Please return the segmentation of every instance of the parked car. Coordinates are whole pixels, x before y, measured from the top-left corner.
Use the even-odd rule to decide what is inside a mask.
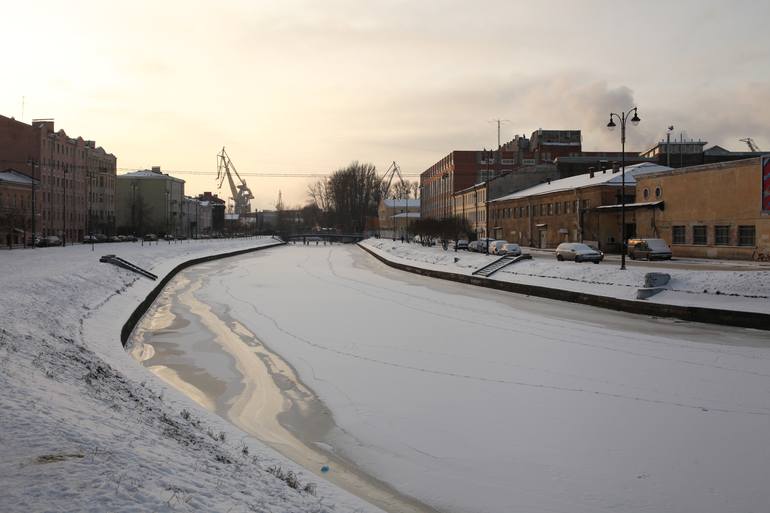
[[[51,235],[40,238],[36,240],[36,245],[40,247],[62,246],[62,241],[59,237],[54,235]]]
[[[560,243],[556,250],[556,257],[558,261],[571,260],[578,262],[590,261],[596,264],[602,261],[604,256],[602,252],[594,249],[587,245],[582,243]]]
[[[95,237],[96,237],[96,241],[95,242],[99,243],[106,242],[108,241],[108,237],[106,235],[102,234],[96,234]]]
[[[672,250],[663,239],[630,239],[628,242],[628,256],[632,259],[645,259],[649,260],[658,259],[672,259]]]
[[[172,241],[175,239],[173,235],[171,234],[168,234],[164,235],[163,239],[167,241]]]
[[[499,255],[502,247],[509,242],[505,240],[493,240],[489,242],[489,254]]]
[[[469,242],[468,240],[460,239],[461,240],[457,240],[455,244],[455,248],[458,250],[468,250],[469,248]]]
[[[97,240],[95,236],[91,235],[85,235],[83,238],[83,244],[89,244],[97,242]]]
[[[133,235],[125,235],[124,237],[124,241],[129,242],[135,242],[137,241],[137,237]]]
[[[503,246],[499,251],[498,249],[498,254],[502,255],[511,256],[520,256],[522,253],[521,247],[515,243],[508,243],[503,245]]]
[[[119,236],[112,236],[108,237],[108,242],[122,242],[122,241]]]
[[[148,233],[150,234],[146,234],[143,238],[144,241],[152,242],[153,241],[158,241],[158,237],[156,234]]]

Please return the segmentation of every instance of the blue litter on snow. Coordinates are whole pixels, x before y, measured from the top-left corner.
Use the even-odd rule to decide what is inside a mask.
[[[329,471],[330,469],[328,465],[323,465],[321,468],[321,472],[324,473],[330,472]]]

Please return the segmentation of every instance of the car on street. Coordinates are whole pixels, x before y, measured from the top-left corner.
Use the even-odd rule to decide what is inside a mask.
[[[158,241],[158,237],[156,234],[150,233],[148,234],[146,234],[143,238],[144,241],[150,242],[154,241]]]
[[[522,250],[519,244],[513,243],[504,244],[502,248],[498,250],[498,254],[508,256],[518,256],[522,255]]]
[[[597,264],[603,260],[604,254],[600,251],[596,250],[585,244],[581,243],[561,243],[556,249],[556,259],[559,261],[570,260],[576,262],[584,262],[589,261]]]
[[[505,244],[508,244],[508,241],[504,240],[493,240],[489,242],[489,253],[492,254],[497,255],[501,254],[500,251]]]
[[[628,242],[628,255],[631,260],[640,259],[652,260],[659,259],[666,259],[670,260],[672,257],[672,250],[663,239],[630,239]]]
[[[171,234],[167,234],[163,236],[163,239],[167,241],[171,241],[175,240],[175,239],[174,235]]]
[[[137,241],[137,237],[133,235],[125,235],[124,237],[124,241],[129,242],[135,242]]]
[[[59,237],[54,235],[51,235],[40,238],[36,240],[36,245],[40,247],[62,246],[62,241]]]
[[[455,248],[458,250],[468,250],[469,248],[469,242],[468,240],[460,239],[461,240],[457,240],[455,244]]]
[[[83,244],[89,244],[97,242],[97,240],[95,236],[91,235],[85,235],[83,238]]]

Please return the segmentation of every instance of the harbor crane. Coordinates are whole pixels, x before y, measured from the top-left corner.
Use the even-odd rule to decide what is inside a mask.
[[[761,151],[755,142],[752,137],[746,137],[748,138],[738,139],[742,142],[746,143],[748,146],[751,152],[759,152]]]
[[[385,199],[389,195],[392,183],[395,176],[399,176],[398,177],[403,188],[406,188],[406,183],[403,178],[401,174],[400,168],[397,163],[393,161],[386,171],[381,181],[382,191],[382,195]],[[408,191],[407,196],[408,198]],[[394,197],[395,200],[395,194]]]
[[[225,178],[227,178],[229,185],[234,207],[232,212],[240,217],[250,212],[250,200],[254,199],[253,193],[238,173],[224,147],[217,156],[218,160],[217,175],[218,189],[221,189]],[[240,183],[236,184],[233,173]]]

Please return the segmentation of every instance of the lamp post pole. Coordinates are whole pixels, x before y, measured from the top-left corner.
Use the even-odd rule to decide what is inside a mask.
[[[62,245],[64,247],[66,247],[66,233],[67,229],[66,222],[67,221],[66,217],[67,213],[66,209],[67,203],[67,167],[65,166],[63,170],[63,189],[64,193],[63,200],[63,222]]]
[[[32,211],[32,223],[31,221],[32,229],[32,240],[31,244],[33,249],[35,248],[36,226],[36,206],[35,167],[36,163],[34,160],[30,160],[28,163],[32,168]]]
[[[620,112],[622,114],[610,113],[610,118],[607,127],[611,130],[617,127],[612,118],[616,118],[620,121],[621,127],[621,144],[622,150],[621,155],[622,167],[621,192],[621,270],[626,270],[627,235],[626,231],[625,214],[625,154],[626,122],[633,111],[633,116],[630,120],[635,127],[640,121],[637,112],[637,108],[635,107],[625,112]]]

